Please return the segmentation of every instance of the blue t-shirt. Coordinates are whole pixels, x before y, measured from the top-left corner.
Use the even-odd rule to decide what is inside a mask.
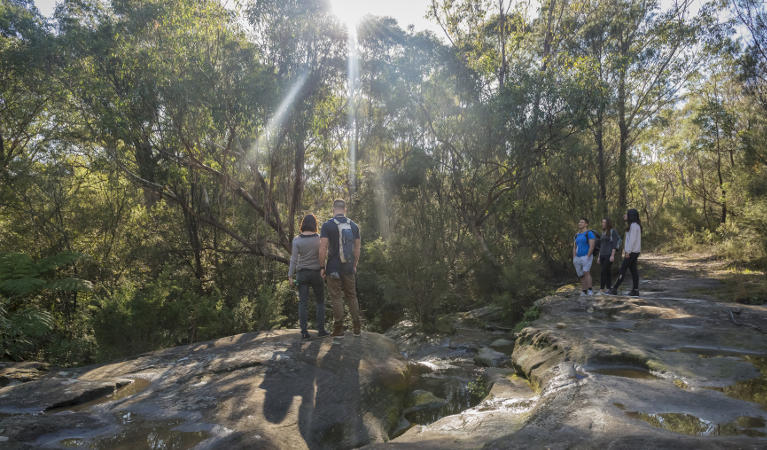
[[[326,268],[326,273],[330,273],[337,272],[346,274],[350,274],[354,272],[354,265],[352,261],[345,264],[341,263],[339,249],[339,236],[338,227],[333,219],[330,219],[322,225],[320,237],[328,239],[328,254]],[[342,215],[339,215],[333,218],[342,223],[349,221],[352,231],[355,240],[360,238],[360,233],[359,228],[354,222]]]
[[[596,235],[590,230],[587,230],[587,232],[575,234],[575,242],[577,246],[576,257],[581,257],[587,255],[589,250],[589,239],[596,239]]]

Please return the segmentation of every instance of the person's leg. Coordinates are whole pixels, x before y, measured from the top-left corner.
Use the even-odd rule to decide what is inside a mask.
[[[299,299],[298,311],[299,315],[299,322],[302,335],[307,333],[307,303],[309,295],[310,283],[299,273],[297,275]]]
[[[637,262],[639,253],[631,253],[629,259],[630,261],[629,266],[632,276],[632,286],[633,284],[632,291],[638,291],[639,283],[639,276]]]
[[[609,266],[605,263],[609,263],[609,257],[601,256],[600,255],[599,260],[601,269],[600,272],[600,290],[604,289],[610,285],[609,280]],[[607,270],[608,275],[605,274]]]
[[[334,318],[334,324],[333,335],[343,336],[343,321],[344,317],[342,279],[335,278],[328,276],[327,279],[327,283],[328,293],[332,303],[333,314]]]
[[[621,284],[623,280],[624,276],[629,264],[630,258],[624,258],[620,267],[616,281],[611,290],[612,290],[614,293]]]
[[[592,291],[593,285],[592,277],[590,271],[593,260],[593,257],[585,256],[584,255],[583,260],[584,281],[585,289],[590,295]]]
[[[604,281],[604,288],[609,289],[611,285],[612,278],[612,274],[611,269],[612,263],[609,256],[606,256],[602,265],[602,276],[605,280]]]
[[[586,290],[585,286],[584,273],[582,266],[582,258],[574,257],[573,259],[573,263],[577,276],[581,283],[581,289],[584,294]]]
[[[319,271],[317,271],[312,273],[312,287],[315,295],[316,311],[316,326],[318,331],[322,334],[326,333],[325,326],[325,313],[324,290],[324,284]]]
[[[350,274],[348,275],[342,275],[344,295],[352,317],[353,327],[353,331],[355,335],[360,334],[361,323],[360,314],[356,290],[356,278],[354,274]]]

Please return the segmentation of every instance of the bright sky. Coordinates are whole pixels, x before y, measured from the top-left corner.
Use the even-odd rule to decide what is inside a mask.
[[[380,16],[389,16],[394,17],[402,28],[406,28],[410,24],[414,25],[417,31],[429,29],[441,36],[442,32],[438,26],[424,18],[428,6],[432,0],[370,0],[366,1],[360,0],[331,0],[335,13],[345,21],[369,14]],[[35,4],[42,14],[46,16],[52,16],[57,0],[34,0]]]

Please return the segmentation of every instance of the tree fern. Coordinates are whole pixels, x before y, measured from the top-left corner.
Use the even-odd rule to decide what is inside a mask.
[[[52,314],[38,307],[36,300],[40,295],[47,293],[86,291],[91,289],[91,282],[77,278],[58,276],[57,270],[77,261],[80,255],[68,252],[55,255],[36,261],[28,255],[17,253],[0,253],[0,356],[21,359],[35,347],[37,342],[44,337],[52,329],[54,322]]]

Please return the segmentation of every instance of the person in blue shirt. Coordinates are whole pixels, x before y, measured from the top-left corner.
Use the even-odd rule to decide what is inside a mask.
[[[333,217],[324,223],[321,228],[319,257],[321,269],[321,276],[326,279],[328,292],[332,302],[334,321],[333,338],[344,338],[344,297],[352,315],[353,332],[354,336],[360,336],[361,324],[359,307],[356,292],[356,273],[360,255],[361,245],[359,226],[346,217],[346,201],[337,198],[333,203]]]
[[[593,295],[592,284],[592,279],[590,271],[593,260],[593,253],[596,242],[596,234],[588,228],[589,221],[585,218],[581,218],[578,224],[578,232],[575,236],[573,248],[573,262],[577,275],[581,282],[582,295]]]

